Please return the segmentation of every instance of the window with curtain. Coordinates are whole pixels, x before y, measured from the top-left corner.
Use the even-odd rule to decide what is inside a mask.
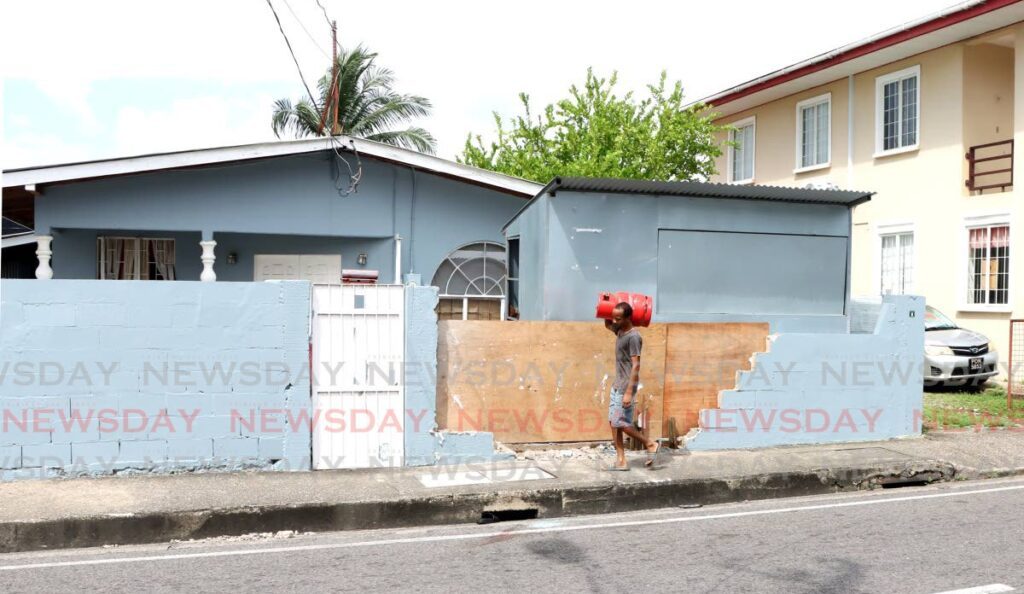
[[[913,272],[913,258],[914,240],[913,233],[881,235],[881,285],[880,290],[882,295],[899,295],[908,293],[912,290]]]
[[[798,164],[798,168],[804,168],[827,164],[830,160],[830,95],[809,99],[798,104]]]
[[[175,280],[175,244],[173,239],[128,237],[104,237],[97,238],[98,278],[106,280]]]
[[[754,176],[755,122],[752,120],[735,123],[735,128],[730,131],[730,140],[733,144],[729,147],[730,181],[735,182],[742,182],[751,181]]]
[[[968,286],[967,303],[983,305],[1003,305],[1009,303],[1009,267],[1010,249],[1008,224],[969,228],[968,251]]]
[[[881,152],[895,150],[914,146],[918,144],[919,128],[919,86],[920,72],[918,67],[914,67],[876,79],[878,111],[879,140],[877,150]]]

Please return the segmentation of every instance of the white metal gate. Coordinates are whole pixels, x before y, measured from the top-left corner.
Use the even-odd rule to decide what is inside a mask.
[[[319,419],[312,432],[314,469],[361,468],[383,466],[402,466],[404,457],[404,404],[403,367],[405,338],[404,319],[404,288],[400,285],[313,285],[312,360],[314,418]]]

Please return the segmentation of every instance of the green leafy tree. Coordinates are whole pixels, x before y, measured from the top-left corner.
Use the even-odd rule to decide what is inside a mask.
[[[436,140],[426,129],[411,126],[398,129],[410,120],[430,114],[431,104],[425,97],[397,93],[392,88],[394,76],[391,70],[375,65],[377,55],[360,46],[350,51],[341,50],[337,58],[337,96],[340,100],[338,109],[337,126],[340,133],[432,154],[436,151]],[[335,121],[333,109],[329,109],[321,131],[322,109],[330,101],[332,72],[329,68],[326,75],[318,81],[318,98],[315,107],[306,96],[294,104],[288,99],[278,99],[274,104],[271,127],[278,138],[285,134],[299,138],[330,134]]]
[[[638,101],[630,91],[619,98],[614,92],[618,77],[614,72],[610,79],[597,78],[589,68],[582,90],[574,85],[569,88],[569,97],[546,107],[541,115],[533,116],[528,94],[520,93],[524,114],[513,117],[507,130],[500,114],[494,114],[497,131],[497,140],[486,145],[480,135],[469,135],[459,162],[544,183],[559,175],[672,181],[707,178],[715,173],[714,158],[722,153],[714,134],[724,128],[714,124],[713,116],[702,103],[685,107],[681,82],[676,82],[670,89],[666,85],[667,74],[663,71],[657,84],[647,86],[648,96]]]

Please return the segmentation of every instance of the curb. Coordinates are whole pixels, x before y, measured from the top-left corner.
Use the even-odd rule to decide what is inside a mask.
[[[942,461],[915,460],[904,463],[865,467],[834,468],[719,479],[693,479],[560,487],[507,489],[489,493],[461,493],[357,502],[163,512],[143,515],[126,514],[33,521],[0,523],[0,553],[110,545],[142,544],[286,530],[315,532],[396,528],[478,522],[484,512],[535,510],[538,518],[635,511],[691,504],[715,504],[873,489],[887,485],[924,484],[964,478],[952,464]],[[1024,474],[1023,469],[999,469],[999,477]],[[993,476],[975,470],[975,476]]]

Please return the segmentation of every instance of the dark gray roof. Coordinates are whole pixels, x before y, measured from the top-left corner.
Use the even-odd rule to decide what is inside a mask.
[[[852,207],[869,200],[874,193],[870,192],[830,189],[821,189],[758,185],[746,185],[685,181],[669,182],[610,178],[556,177],[549,183],[504,226],[503,231],[540,197],[545,194],[555,195],[561,191],[630,194],[683,196],[710,198],[748,200],[844,206]]]
[[[540,193],[553,193],[564,190],[592,192],[690,196],[735,199],[760,200],[853,206],[869,200],[874,192],[867,192],[831,189],[819,189],[758,185],[744,185],[687,181],[681,182],[670,182],[606,178],[556,177]]]
[[[2,237],[6,238],[7,237],[22,235],[32,233],[32,229],[7,217],[2,217]]]

